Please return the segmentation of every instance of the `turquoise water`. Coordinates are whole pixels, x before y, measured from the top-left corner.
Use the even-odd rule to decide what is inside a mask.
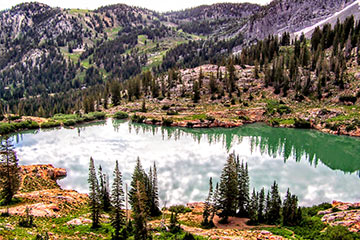
[[[360,179],[359,175],[360,165],[360,139],[341,136],[333,136],[310,130],[272,128],[261,124],[248,125],[243,127],[231,129],[195,129],[158,127],[108,119],[107,121],[79,127],[72,129],[54,129],[23,132],[13,136],[16,150],[21,164],[52,164],[56,167],[62,167],[67,169],[69,175],[64,179],[58,181],[64,189],[73,189],[86,193],[88,188],[87,181],[89,157],[93,157],[97,165],[101,164],[104,171],[112,175],[115,160],[119,160],[120,166],[125,182],[129,184],[136,159],[139,156],[146,171],[155,161],[158,167],[159,188],[161,201],[167,200],[171,204],[184,203],[204,200],[207,194],[209,177],[213,177],[216,183],[229,153],[235,151],[243,161],[248,163],[250,173],[251,187],[258,189],[262,187],[268,188],[275,179],[279,184],[283,195],[289,187],[291,192],[299,196],[300,203],[305,206],[333,200],[346,201],[360,201]]]

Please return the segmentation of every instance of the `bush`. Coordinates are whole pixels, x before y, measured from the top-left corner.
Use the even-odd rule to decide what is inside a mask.
[[[215,117],[214,117],[210,115],[206,115],[206,120],[211,121],[209,122],[214,122],[215,121]]]
[[[96,117],[90,114],[85,114],[84,116],[83,114],[84,121],[87,122],[93,121],[96,120]]]
[[[348,95],[342,95],[344,96],[340,96],[339,99],[341,102],[350,102],[354,104],[355,104],[356,100],[357,102],[357,98],[356,96]]]
[[[29,129],[35,129],[39,128],[39,124],[31,120],[25,120],[27,121],[8,123],[0,123],[0,134],[8,134],[12,132],[14,132],[18,130]]]
[[[44,122],[40,124],[40,128],[52,128],[60,126],[60,122],[56,121],[49,120],[51,121]]]
[[[14,124],[8,123],[0,123],[0,134],[8,134],[8,133],[16,131],[16,128]]]
[[[105,119],[106,113],[102,112],[91,112],[87,114],[87,115],[92,117],[98,120],[100,120]]]
[[[310,207],[304,208],[302,208],[302,213],[305,215],[312,216],[316,216],[319,211],[321,211],[326,210],[332,208],[332,205],[329,203],[321,203],[321,204]]]
[[[21,118],[21,116],[17,115],[8,115],[8,120],[12,121],[17,120]]]
[[[163,118],[162,123],[163,126],[171,126],[173,122],[173,120],[169,118]]]
[[[116,112],[113,117],[116,119],[126,119],[130,116],[125,112],[121,111],[117,112]]]
[[[296,128],[300,128],[307,129],[311,128],[311,126],[310,121],[303,119],[297,118],[296,117],[295,122],[294,124]]]
[[[178,112],[174,110],[171,110],[166,113],[168,115],[178,115],[179,113]]]
[[[190,208],[183,205],[173,205],[175,206],[171,206],[169,209],[169,211],[177,213],[183,213],[192,212],[192,210]]]
[[[71,119],[69,120],[67,120],[63,122],[64,126],[74,126],[76,123],[76,121]]]
[[[170,109],[170,106],[168,105],[163,105],[161,109],[164,110],[165,110],[165,111]]]
[[[359,236],[356,234],[351,232],[343,226],[339,226],[328,226],[325,232],[321,234],[319,239],[323,239],[325,240],[329,239],[334,240],[348,240],[359,239]]]
[[[132,122],[139,123],[143,123],[145,120],[146,119],[145,116],[134,114],[131,118]]]

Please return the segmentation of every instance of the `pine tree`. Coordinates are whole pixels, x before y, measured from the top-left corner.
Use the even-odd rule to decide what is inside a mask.
[[[219,208],[219,185],[220,184],[216,183],[215,191],[214,192],[211,203],[212,207],[210,211],[210,222],[213,222],[214,217],[217,212],[217,211]]]
[[[100,226],[100,213],[101,207],[100,192],[99,185],[94,164],[94,161],[92,157],[90,157],[89,174],[88,182],[89,184],[89,203],[91,212],[92,224],[92,228],[96,228]]]
[[[221,174],[219,190],[219,210],[221,211],[218,215],[220,216],[223,223],[227,223],[229,216],[235,216],[237,207],[238,187],[237,172],[235,158],[235,154],[230,154],[224,167]]]
[[[294,226],[298,224],[301,220],[302,216],[301,211],[298,207],[298,200],[297,196],[291,194],[289,188],[287,191],[287,194],[284,200],[282,211],[283,221],[283,225],[286,226]],[[300,215],[299,213],[300,211]]]
[[[238,213],[237,215],[241,217],[247,217],[248,214],[247,210],[250,198],[249,193],[249,187],[250,181],[248,173],[248,167],[247,162],[245,166],[243,162],[242,162],[240,166],[239,161],[237,161],[237,169],[238,187],[238,191],[239,193],[237,199]]]
[[[161,214],[161,212],[159,208],[158,184],[157,177],[157,169],[156,164],[154,161],[152,176],[152,178],[150,178],[151,182],[151,187],[152,185],[151,192],[151,216],[160,216]]]
[[[229,97],[231,96],[235,89],[235,85],[236,77],[235,72],[236,70],[234,66],[233,59],[234,58],[230,58],[227,66],[228,76],[228,87]]]
[[[102,172],[102,168],[100,164],[98,175],[99,173],[100,197],[102,206],[102,210],[106,212],[109,212],[111,206],[109,188],[108,183],[108,178],[106,174]]]
[[[132,206],[134,223],[135,223],[135,240],[142,240],[147,239],[147,234],[148,236],[147,229],[148,207],[146,204],[148,201],[148,199],[146,195],[146,191],[144,183],[137,180],[136,183],[136,190],[135,195],[136,195]]]
[[[146,176],[145,172],[142,167],[139,156],[137,159],[137,162],[132,176],[132,180],[130,186],[131,188],[129,192],[129,202],[132,207],[137,203],[137,192],[138,180],[145,188],[145,180],[147,176]]]
[[[265,204],[266,202],[265,211],[265,220],[268,224],[270,218],[269,213],[270,215],[271,204],[270,193],[268,190],[267,194]]]
[[[198,103],[198,102],[200,99],[200,90],[198,81],[195,81],[193,87],[193,99],[194,103]]]
[[[199,88],[201,89],[203,84],[202,85],[204,76],[203,73],[202,68],[200,68],[199,79],[198,80],[199,84]]]
[[[264,223],[265,221],[265,192],[264,188],[262,188],[259,194],[258,212],[258,219],[259,223]]]
[[[278,186],[275,180],[274,183],[271,187],[271,195],[270,202],[271,204],[269,209],[268,222],[270,224],[277,224],[280,222],[281,218],[280,212],[281,210],[281,200],[278,189]]]
[[[126,224],[126,221],[124,212],[123,207],[124,209],[124,196],[122,179],[122,175],[120,171],[119,170],[118,161],[116,161],[116,163],[114,173],[114,181],[112,187],[111,202],[112,206],[111,217],[111,224],[115,231],[114,230],[114,235],[112,239],[126,239],[126,236],[122,235],[121,236],[121,231],[123,228],[123,233],[125,233],[124,228]]]
[[[203,226],[207,228],[210,228],[214,226],[212,219],[209,220],[209,218],[211,215],[212,210],[213,206],[212,200],[213,198],[213,189],[212,178],[210,178],[209,183],[209,191],[208,196],[205,202],[205,206],[204,208],[202,225]]]
[[[217,84],[215,79],[212,73],[210,76],[209,86],[211,95],[212,94],[215,94],[217,91]]]
[[[0,198],[4,204],[9,204],[15,194],[18,190],[20,185],[20,170],[18,166],[18,160],[16,154],[17,153],[13,150],[13,146],[9,137],[5,137],[5,139],[1,141],[0,154],[0,189],[2,189],[0,193]]]
[[[254,187],[253,191],[249,206],[248,210],[250,221],[250,223],[254,225],[258,224],[258,197]]]

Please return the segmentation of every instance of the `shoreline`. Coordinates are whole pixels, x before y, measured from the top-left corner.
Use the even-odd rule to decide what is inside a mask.
[[[124,120],[129,122],[149,125],[161,127],[167,127],[196,129],[217,128],[235,128],[247,125],[256,124],[264,124],[270,127],[277,128],[287,128],[309,130],[313,130],[321,132],[326,134],[339,136],[356,137],[356,138],[360,137],[360,128],[356,131],[346,131],[345,127],[341,128],[336,131],[326,128],[318,124],[314,124],[309,120],[310,127],[297,127],[293,124],[288,124],[274,125],[266,119],[262,119],[257,121],[221,120],[216,119],[212,121],[208,120],[194,120],[176,121],[169,123],[167,119],[159,120],[150,119],[146,118],[143,120],[138,122],[131,119],[131,117],[123,119],[116,119],[111,116],[107,116],[106,118],[89,121],[80,122],[70,126],[67,126],[62,123],[57,126],[49,127],[43,127],[39,126],[35,128],[21,128],[14,131],[9,132],[5,134],[0,134],[0,138],[1,137],[18,133],[23,131],[44,129],[49,130],[62,128],[69,129],[73,129],[80,126],[96,123],[110,119],[117,120]],[[26,116],[25,119],[34,118],[31,116]],[[141,114],[137,113],[138,117]],[[283,118],[284,121],[287,118]],[[28,121],[27,119],[22,121]]]

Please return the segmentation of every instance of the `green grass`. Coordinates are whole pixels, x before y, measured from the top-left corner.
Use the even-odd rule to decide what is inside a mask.
[[[293,237],[293,232],[288,229],[287,229],[283,227],[265,227],[267,228],[262,228],[260,229],[265,230],[270,232],[276,235],[282,236],[289,239],[297,239]]]
[[[7,134],[20,130],[31,129],[35,129],[39,128],[39,124],[35,122],[30,120],[25,120],[27,121],[15,122],[6,123],[2,122],[0,124],[0,134],[2,135]]]

